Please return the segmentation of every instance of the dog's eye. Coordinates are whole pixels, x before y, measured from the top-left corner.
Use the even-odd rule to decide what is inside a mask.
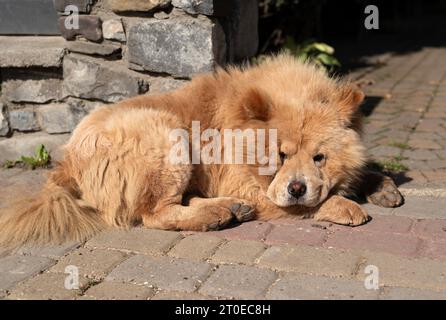
[[[287,156],[284,152],[280,152],[279,154],[282,165],[283,164],[285,160],[287,157]]]
[[[314,161],[316,165],[321,165],[325,159],[325,156],[324,155],[319,153],[320,154],[316,154],[313,158],[313,162]]]

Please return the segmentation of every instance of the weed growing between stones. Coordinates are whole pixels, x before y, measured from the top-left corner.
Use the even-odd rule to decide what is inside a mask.
[[[22,155],[19,160],[7,160],[4,165],[5,168],[22,167],[27,168],[34,169],[38,167],[48,167],[50,163],[51,158],[48,152],[43,144],[41,144],[36,147],[34,156],[27,157]]]

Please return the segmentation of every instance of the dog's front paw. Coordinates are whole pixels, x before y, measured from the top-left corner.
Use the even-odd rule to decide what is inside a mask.
[[[240,203],[234,203],[230,208],[231,211],[239,222],[243,222],[251,220],[255,218],[255,210],[252,206]]]
[[[403,202],[403,197],[399,191],[397,187],[393,181],[390,177],[384,176],[382,180],[373,193],[369,194],[367,197],[367,201],[374,204],[382,207],[386,207],[390,208],[400,206]]]
[[[338,224],[344,225],[355,226],[363,224],[370,220],[370,219],[365,209],[363,209],[360,205],[353,201],[339,196],[333,196],[325,202],[321,207],[314,217],[317,220],[332,222]]]

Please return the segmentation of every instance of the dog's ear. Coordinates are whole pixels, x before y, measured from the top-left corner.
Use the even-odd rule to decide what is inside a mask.
[[[242,112],[247,120],[256,120],[267,121],[270,115],[271,99],[267,94],[260,89],[256,88],[249,88],[241,95],[240,105],[242,109]]]
[[[358,117],[359,109],[360,106],[364,100],[365,94],[355,85],[351,84],[347,84],[341,88],[338,105],[339,111],[342,119],[349,125],[354,119]]]

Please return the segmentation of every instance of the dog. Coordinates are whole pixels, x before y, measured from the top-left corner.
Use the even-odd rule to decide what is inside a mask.
[[[285,217],[308,218],[353,226],[369,221],[368,213],[357,203],[345,197],[369,174],[380,183],[365,196],[369,201],[379,205],[391,207],[401,205],[402,197],[391,178],[367,171],[364,147],[360,141],[361,127],[360,107],[365,95],[350,82],[327,76],[325,72],[309,63],[300,62],[288,54],[280,54],[254,66],[220,68],[213,73],[196,76],[190,83],[172,93],[138,96],[115,104],[101,107],[91,113],[80,122],[64,149],[64,158],[51,172],[39,196],[10,209],[11,214],[2,214],[0,224],[0,244],[15,245],[31,242],[37,243],[60,242],[71,240],[84,241],[106,227],[127,228],[141,224],[146,227],[167,230],[217,230],[236,222],[242,222],[254,219],[267,220]],[[193,121],[199,121],[201,131],[208,129],[218,130],[235,129],[275,130],[276,146],[268,139],[265,148],[275,166],[270,174],[260,174],[261,162],[235,164],[215,163],[172,163],[169,159],[178,142],[171,138],[173,130],[190,133]],[[209,142],[201,141],[199,145],[205,147]],[[224,151],[226,144],[216,151]],[[243,156],[248,155],[244,147]]]

